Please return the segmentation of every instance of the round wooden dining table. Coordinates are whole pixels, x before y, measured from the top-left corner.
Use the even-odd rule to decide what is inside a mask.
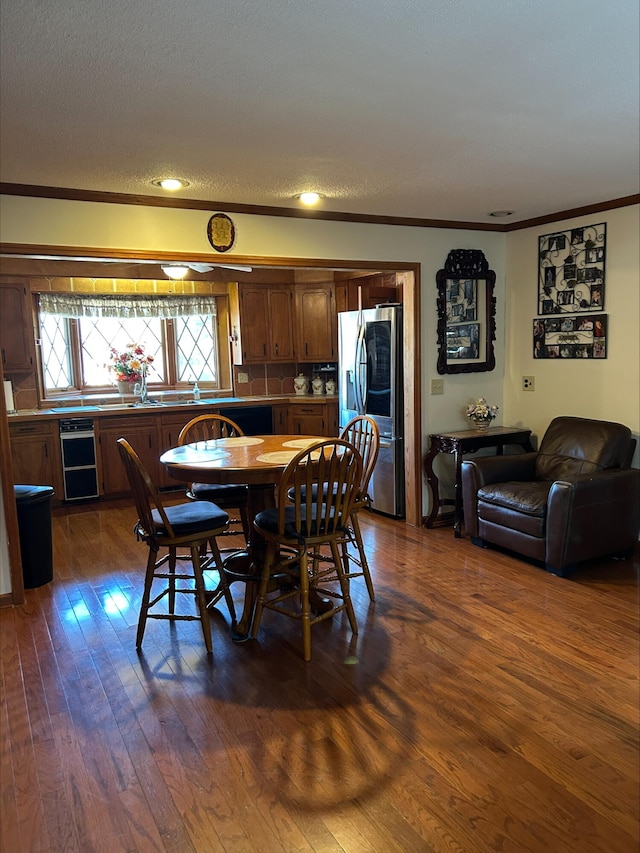
[[[188,483],[231,484],[248,484],[248,511],[250,520],[265,509],[275,506],[275,488],[289,462],[303,449],[316,442],[326,440],[327,436],[271,435],[241,436],[207,440],[172,448],[161,455],[160,460],[172,478]],[[245,599],[242,616],[231,634],[237,642],[249,638],[257,590],[257,582],[262,571],[267,542],[252,526],[247,549],[235,552],[224,561],[224,571],[229,581],[240,580],[245,582]]]

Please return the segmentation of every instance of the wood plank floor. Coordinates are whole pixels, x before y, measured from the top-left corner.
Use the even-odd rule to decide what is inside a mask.
[[[3,851],[165,851],[405,853],[631,853],[638,849],[638,562],[596,561],[569,580],[552,577],[530,563],[453,538],[452,529],[412,530],[397,522],[363,514],[362,525],[378,597],[370,606],[362,578],[351,583],[360,632],[353,640],[345,618],[337,617],[312,629],[313,662],[302,662],[297,624],[267,611],[259,640],[236,645],[230,641],[228,615],[222,608],[212,620],[214,655],[206,657],[199,623],[149,622],[141,655],[133,645],[147,548],[133,537],[134,510],[124,503],[107,506],[92,504],[54,512],[55,582],[28,592],[25,606],[0,610],[1,725],[1,800],[0,847]]]

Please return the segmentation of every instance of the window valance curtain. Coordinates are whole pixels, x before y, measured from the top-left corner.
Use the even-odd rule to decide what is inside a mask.
[[[40,309],[49,314],[72,318],[90,317],[143,318],[153,317],[167,319],[188,315],[216,315],[216,302],[214,296],[178,296],[94,295],[43,292],[39,296]]]

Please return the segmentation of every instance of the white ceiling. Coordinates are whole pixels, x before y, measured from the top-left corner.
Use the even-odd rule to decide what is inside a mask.
[[[165,175],[178,175],[191,181],[180,197],[224,203],[294,207],[293,194],[314,187],[325,193],[324,211],[496,223],[486,214],[497,209],[515,210],[511,223],[634,194],[639,192],[639,8],[635,0],[189,0],[2,0],[0,178],[4,182],[145,195],[163,195],[149,182]]]

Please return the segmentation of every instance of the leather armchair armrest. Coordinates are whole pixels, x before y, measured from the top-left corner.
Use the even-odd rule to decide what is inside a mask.
[[[480,487],[492,483],[505,482],[517,480],[525,481],[534,479],[536,452],[527,453],[496,456],[476,457],[469,460],[463,460],[461,467],[462,494],[465,532],[474,539],[478,538],[477,494]]]
[[[465,466],[473,466],[475,476],[478,488],[489,484],[514,481],[530,481],[535,479],[535,463],[537,456],[536,452],[496,456],[485,456],[463,461],[462,465],[463,471]]]
[[[549,570],[562,573],[563,569],[580,561],[608,554],[620,553],[632,549],[637,540],[640,523],[640,471],[636,469],[610,469],[594,475],[587,474],[554,482],[550,490],[547,508],[546,553],[546,563]]]

